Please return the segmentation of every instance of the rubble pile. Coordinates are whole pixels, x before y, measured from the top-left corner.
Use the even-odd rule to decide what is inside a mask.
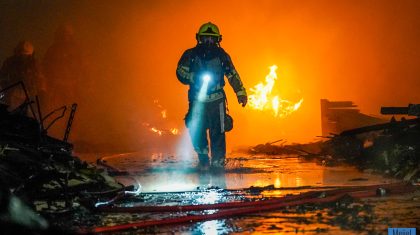
[[[406,114],[416,116],[418,118],[410,119],[401,118],[398,122],[393,116],[389,123],[380,124],[344,131],[338,135],[334,136],[322,145],[322,153],[328,155],[339,158],[344,158],[346,162],[355,164],[362,169],[370,169],[394,177],[406,180],[416,180],[420,178],[420,114],[418,105],[409,105],[409,108],[382,108],[382,114]],[[387,110],[391,112],[383,112]]]
[[[398,178],[402,178],[405,180],[420,179],[420,119],[417,124],[405,126],[404,121],[398,122],[405,127],[394,129],[388,129],[381,132],[370,143],[370,140],[364,140],[370,144],[362,149],[359,161],[364,168],[370,168]]]
[[[403,114],[417,116],[417,118],[409,119],[402,118],[399,122],[393,117],[390,122],[382,124],[377,124],[344,131],[340,134],[329,136],[327,141],[322,141],[308,144],[274,145],[273,143],[261,144],[249,149],[249,153],[269,154],[273,155],[282,154],[297,154],[307,159],[315,159],[325,165],[335,165],[343,163],[352,164],[363,170],[369,169],[383,174],[402,179],[407,180],[420,180],[420,130],[419,105],[409,105],[409,108],[383,108],[383,110],[388,110],[390,114]],[[395,113],[395,109],[400,112]]]
[[[28,226],[17,221],[10,215],[17,214],[24,214],[19,207],[7,206],[17,204],[13,201],[21,201],[22,205],[27,205],[27,211],[33,210],[43,215],[51,213],[70,212],[74,210],[76,206],[80,206],[80,201],[87,197],[88,192],[94,192],[119,189],[123,186],[119,184],[104,171],[88,164],[72,154],[73,145],[69,143],[48,136],[37,119],[27,116],[25,109],[18,108],[10,112],[7,105],[0,104],[0,182],[1,188],[0,199],[0,223],[14,227],[23,227]],[[45,224],[40,216],[34,228],[31,224],[27,225],[32,229],[39,228],[39,224]]]
[[[259,144],[250,148],[248,153],[255,154],[263,154],[272,155],[291,154],[297,154],[301,153],[300,151],[292,148],[289,148],[284,145],[287,141],[283,141],[282,139],[279,140],[263,144]]]

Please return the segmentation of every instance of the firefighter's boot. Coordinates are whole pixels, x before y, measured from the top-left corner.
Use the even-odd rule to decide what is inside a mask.
[[[201,170],[208,170],[209,166],[210,166],[209,161],[209,159],[208,154],[198,154],[198,158],[199,160],[198,165],[198,169]]]
[[[220,158],[218,159],[214,159],[214,160],[212,159],[211,165],[212,169],[218,170],[219,169],[224,169],[225,165],[225,158]]]

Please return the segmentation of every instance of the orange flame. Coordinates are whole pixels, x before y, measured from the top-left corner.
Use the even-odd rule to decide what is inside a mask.
[[[167,129],[162,130],[152,126],[148,123],[144,122],[142,125],[148,129],[152,132],[155,133],[160,136],[165,135],[179,135],[179,129],[175,128]]]
[[[289,115],[299,109],[303,101],[303,97],[297,102],[293,102],[282,98],[278,95],[272,95],[272,91],[274,86],[277,79],[277,75],[276,71],[278,67],[274,65],[270,67],[270,72],[265,78],[265,83],[261,82],[256,85],[249,90],[252,92],[249,96],[249,106],[253,109],[264,111],[265,110],[272,110],[275,117],[283,118]]]
[[[155,133],[160,136],[167,135],[179,135],[180,131],[176,128],[168,128],[160,129],[161,127],[158,128],[151,124],[146,122],[143,122],[143,126],[152,132]],[[163,122],[159,122],[163,125],[167,126],[168,111],[160,104],[158,99],[154,99],[153,102],[155,106],[159,108],[160,114],[160,118],[163,119],[161,120],[166,119],[166,121],[162,123]]]
[[[150,129],[151,131],[157,133],[160,137],[163,133],[163,131],[156,129],[158,128],[153,127]]]
[[[169,131],[174,135],[178,135],[179,131],[177,128],[173,128]]]

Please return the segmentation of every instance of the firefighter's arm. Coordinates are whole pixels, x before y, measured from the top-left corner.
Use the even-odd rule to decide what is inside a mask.
[[[191,65],[191,52],[192,51],[189,50],[185,51],[178,63],[177,69],[176,72],[177,77],[180,82],[186,85],[192,84],[193,82],[193,73],[191,70],[190,63]]]
[[[247,96],[246,90],[244,87],[239,75],[236,70],[231,60],[230,56],[226,53],[226,59],[224,63],[224,66],[225,74],[227,78],[229,83],[232,87],[237,97],[239,103],[244,107],[246,104],[248,99]]]

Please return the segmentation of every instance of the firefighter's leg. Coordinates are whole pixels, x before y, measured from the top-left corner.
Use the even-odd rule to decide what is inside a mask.
[[[185,119],[189,132],[191,139],[192,144],[194,149],[198,156],[199,161],[199,165],[205,166],[209,164],[209,159],[208,154],[209,152],[207,136],[207,127],[204,112],[205,108],[202,103],[191,103],[189,107],[188,113]]]
[[[211,107],[211,113],[212,117],[210,123],[210,133],[211,151],[211,158],[212,166],[217,167],[224,167],[226,151],[226,139],[225,135],[224,124],[226,111],[225,100],[220,100],[218,101],[212,102]]]
[[[209,159],[208,155],[209,151],[208,144],[206,129],[203,128],[199,130],[194,130],[197,132],[193,133],[191,131],[195,131],[190,129],[190,135],[192,139],[192,143],[195,151],[198,155],[199,165],[204,166],[208,165],[209,163]]]

